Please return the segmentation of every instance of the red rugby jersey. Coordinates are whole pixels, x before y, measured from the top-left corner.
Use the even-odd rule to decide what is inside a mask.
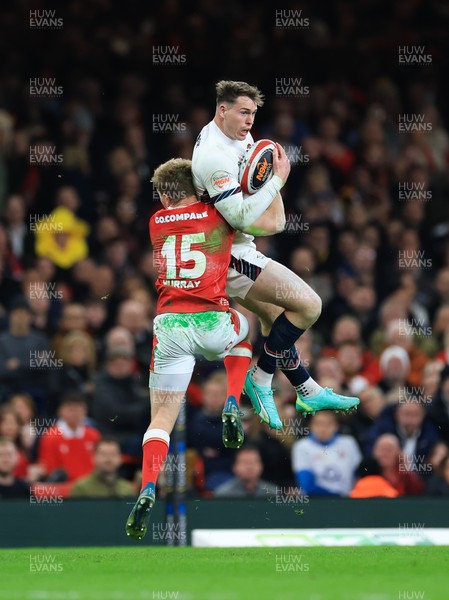
[[[213,206],[198,201],[191,205],[160,210],[151,217],[149,223],[150,238],[153,246],[155,263],[158,271],[156,286],[158,293],[157,314],[171,312],[188,313],[214,310],[225,311],[230,309],[225,290],[232,243],[235,232]]]

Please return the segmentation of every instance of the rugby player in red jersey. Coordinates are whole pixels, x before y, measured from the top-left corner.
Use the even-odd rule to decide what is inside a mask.
[[[167,456],[171,434],[194,369],[195,355],[201,354],[208,360],[223,358],[228,380],[227,399],[223,413],[223,441],[227,447],[238,447],[244,442],[239,411],[239,401],[252,352],[248,336],[248,323],[245,317],[230,307],[225,291],[230,252],[235,232],[213,205],[207,205],[199,201],[192,181],[191,160],[173,159],[156,168],[152,180],[164,208],[150,218],[149,228],[158,274],[156,285],[158,293],[157,314],[154,320],[154,340],[150,371],[151,422],[143,439],[142,488],[136,503],[127,520],[126,531],[131,538],[140,539],[146,534],[151,509],[155,500],[155,486],[160,469]],[[283,159],[276,156],[274,170],[282,172]],[[255,213],[257,217],[264,210],[261,206]]]

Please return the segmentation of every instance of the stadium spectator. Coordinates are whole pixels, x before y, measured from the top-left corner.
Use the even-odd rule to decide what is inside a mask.
[[[112,318],[116,311],[117,304],[116,283],[114,277],[114,273],[111,267],[105,264],[100,264],[95,270],[95,275],[90,284],[90,297],[103,299],[103,301],[107,300],[108,313],[108,317]]]
[[[90,287],[93,283],[96,277],[98,264],[90,257],[78,261],[73,267],[71,271],[70,283],[71,285],[71,299],[73,303],[85,305],[86,301],[90,299]],[[97,301],[101,301],[100,297]]]
[[[362,375],[363,361],[363,349],[361,344],[357,342],[345,342],[341,344],[336,353],[336,358],[341,368],[343,375],[343,389],[351,390],[355,380],[362,378],[365,382],[365,386],[369,385],[368,380]]]
[[[86,313],[88,329],[94,340],[97,356],[100,356],[104,345],[104,337],[108,330],[108,312],[106,303],[99,298],[89,298],[86,303]]]
[[[440,441],[440,437],[436,428],[426,413],[423,403],[416,397],[411,395],[403,398],[398,404],[387,406],[367,433],[367,443],[365,449],[369,455],[372,451],[375,442],[382,434],[391,433],[397,437],[403,452],[403,458],[410,469],[419,472],[425,472],[425,460],[434,444]]]
[[[36,406],[31,396],[26,393],[15,393],[9,397],[6,405],[12,408],[15,412],[21,425],[20,438],[20,445],[28,457],[32,459],[37,439],[37,430],[35,425],[36,421]]]
[[[106,336],[105,341],[106,350],[111,352],[119,348],[123,349],[134,355],[135,346],[133,338],[131,332],[127,328],[118,326],[109,330]]]
[[[305,240],[305,245],[313,250],[317,265],[316,269],[319,274],[331,271],[331,244],[330,227],[325,222],[315,221],[310,227],[307,238]]]
[[[38,454],[38,461],[42,474],[41,478],[53,482],[72,482],[90,473],[94,466],[93,458],[94,448],[101,436],[98,430],[86,424],[87,412],[87,403],[85,397],[78,393],[72,392],[62,397],[58,410],[58,419],[56,423],[45,431],[39,441]]]
[[[377,300],[377,293],[373,282],[370,283],[358,285],[354,291],[349,297],[349,303],[352,313],[360,323],[362,327],[363,336],[363,340],[368,340],[375,329],[377,322],[375,311]],[[358,250],[356,256],[364,251],[369,254],[374,251],[369,248]]]
[[[58,267],[62,269],[68,269],[87,256],[89,251],[86,239],[89,229],[87,223],[77,218],[72,211],[63,206],[59,206],[52,211],[50,215],[43,220],[42,227],[37,228],[36,232],[35,251],[38,256],[42,256],[48,258]]]
[[[426,494],[433,496],[449,496],[449,455],[446,455],[441,461],[438,465],[433,476],[428,480],[426,487]]]
[[[117,237],[107,242],[104,249],[104,262],[113,270],[116,283],[117,284],[132,273],[133,269],[129,255],[128,245],[123,237]]]
[[[388,327],[394,321],[401,320],[403,323],[409,315],[406,307],[406,303],[403,297],[396,299],[390,296],[381,303],[378,313],[378,328],[372,333],[369,344],[372,352],[379,357],[386,345],[385,338]]]
[[[339,427],[336,415],[330,411],[321,411],[312,417],[310,423],[310,435],[294,444],[292,450],[292,463],[298,487],[306,494],[313,495],[347,496],[353,487],[355,471],[361,460],[362,456],[355,440],[351,436],[338,434]]]
[[[23,442],[21,422],[17,413],[13,407],[8,405],[0,407],[0,438],[11,441],[15,446],[17,454],[14,475],[20,478],[26,478],[30,461],[30,455],[27,451]]]
[[[373,424],[377,419],[386,405],[386,398],[379,388],[370,386],[360,391],[359,395],[360,399],[360,404],[356,413],[350,415],[345,423],[348,431],[357,441],[362,452],[364,451],[367,441],[368,432]]]
[[[428,310],[425,303],[427,300],[425,293],[418,289],[417,281],[410,272],[406,271],[399,276],[399,287],[393,295],[394,300],[403,303],[412,322],[422,324],[422,328],[430,325],[430,318]],[[413,342],[418,348],[428,355],[435,353],[436,349],[435,345],[432,341],[432,337],[427,335],[417,335],[412,336]],[[408,203],[408,206],[419,206],[423,209],[423,203]]]
[[[104,367],[94,378],[95,390],[93,397],[91,413],[102,435],[116,439],[120,444],[122,453],[129,455],[136,458],[140,456],[141,450],[141,440],[149,419],[149,403],[147,387],[142,387],[139,381],[133,373],[134,355],[131,349],[122,345],[107,348]]]
[[[203,384],[202,406],[187,425],[188,443],[189,447],[196,449],[204,462],[205,484],[205,490],[214,491],[218,486],[232,478],[232,467],[235,450],[223,447],[222,438],[222,412],[226,399],[227,381],[225,372],[221,370],[209,376]]]
[[[408,387],[409,383],[408,378],[410,371],[410,360],[408,354],[405,349],[399,346],[389,346],[381,354],[379,363],[380,365],[381,378],[378,384],[384,393],[388,394],[392,401],[398,397],[401,389]]]
[[[58,404],[61,391],[68,392],[72,391],[77,392],[83,395],[87,398],[91,398],[94,390],[93,378],[96,368],[96,353],[94,343],[90,335],[83,331],[73,330],[68,333],[61,339],[60,354],[63,366],[52,373],[52,381],[53,405],[49,412],[50,414],[54,414],[54,410]]]
[[[449,265],[446,264],[442,269],[438,270],[433,288],[434,294],[434,300],[432,308],[432,313],[434,314],[439,306],[441,306],[449,304]]]
[[[96,443],[94,454],[94,469],[91,474],[76,481],[71,488],[70,493],[70,497],[83,498],[117,498],[134,496],[136,491],[130,482],[119,477],[119,468],[121,464],[121,458],[120,445],[114,439],[103,438]]]
[[[407,352],[410,364],[410,370],[407,376],[407,380],[411,386],[418,386],[422,378],[424,368],[428,360],[428,356],[421,350],[417,346],[414,342],[415,337],[426,337],[429,330],[427,326],[415,326],[414,323],[419,323],[419,321],[406,321],[396,320],[389,323],[386,333],[386,340],[387,348],[392,347],[401,347]],[[418,335],[413,338],[412,331],[417,331]],[[424,331],[424,335],[420,335],[420,331]]]
[[[424,488],[424,483],[417,473],[408,469],[408,466],[404,460],[398,438],[392,434],[386,433],[378,437],[374,444],[372,452],[372,457],[377,460],[381,468],[381,474],[398,492],[400,496],[409,496],[422,495]]]
[[[6,310],[6,306],[10,303],[12,299],[20,293],[20,281],[23,275],[23,270],[20,263],[11,250],[6,230],[4,226],[0,223],[0,275],[1,295],[3,304],[2,309],[3,314]],[[3,330],[3,322],[2,327]]]
[[[297,415],[293,404],[282,404],[279,400],[279,375],[275,379],[275,399],[284,428],[280,431],[270,429],[263,424],[251,408],[243,404],[241,405],[242,423],[246,441],[258,448],[263,464],[262,479],[280,486],[294,485],[294,476],[291,468],[290,449],[296,438],[297,432],[303,419]],[[283,383],[284,389],[289,393],[291,388],[287,383]]]
[[[71,379],[75,387],[79,381],[82,381],[81,386],[82,393],[92,393],[92,386],[89,381],[96,368],[96,358],[95,347],[92,338],[83,331],[75,330],[66,334],[62,340],[61,347],[61,356],[63,363],[63,368],[71,369],[76,372],[71,373],[67,372],[65,373],[68,383]],[[65,390],[64,382],[60,387]]]
[[[424,369],[421,385],[419,390],[423,397],[427,399],[429,404],[433,404],[433,399],[436,395],[439,387],[441,374],[445,365],[442,361],[437,359],[435,360],[430,360],[426,365]]]
[[[232,469],[233,473],[235,477],[217,487],[214,493],[215,497],[244,498],[255,498],[253,497],[265,498],[276,494],[276,486],[261,479],[263,468],[263,464],[258,447],[246,444],[237,451]]]
[[[360,368],[360,375],[366,379],[371,384],[376,384],[380,377],[378,361],[374,355],[368,350],[364,348],[365,345],[362,336],[362,329],[360,320],[356,317],[350,314],[344,314],[336,320],[332,329],[331,340],[331,346],[325,346],[320,353],[324,356],[330,356],[335,357],[339,348],[346,343],[351,343],[363,345],[362,364]]]
[[[32,331],[31,326],[32,316],[30,306],[24,297],[16,297],[10,306],[8,330],[0,334],[0,378],[3,383],[5,396],[18,391],[28,392],[38,404],[39,412],[45,412],[45,398],[47,394],[48,376],[48,369],[39,367],[39,360],[47,361],[51,355],[48,340],[43,334]]]
[[[426,394],[425,398],[429,398],[431,400],[428,413],[432,421],[437,428],[444,441],[449,444],[449,365],[447,365],[441,370],[440,377],[440,382],[435,394],[433,397]]]
[[[24,198],[18,194],[13,194],[7,198],[4,213],[4,218],[7,232],[13,254],[21,263],[24,267],[28,266],[34,254],[33,241],[29,225],[26,221],[27,214],[27,210]]]
[[[316,274],[316,264],[315,255],[311,247],[303,246],[299,246],[290,253],[289,263],[292,271],[298,275],[315,290],[322,299],[324,305],[330,300],[332,294],[332,286],[331,279],[328,273]]]
[[[61,348],[63,339],[69,332],[76,331],[87,331],[88,322],[86,309],[82,304],[76,303],[68,303],[63,305],[62,312],[58,325],[58,329],[52,340],[52,346],[59,358],[61,355]]]
[[[436,358],[441,360],[446,363],[449,363],[449,304],[440,306],[436,312],[433,323],[432,331],[434,336],[438,339],[443,347],[443,350],[438,354]]]
[[[351,491],[348,497],[355,498],[360,498],[383,497],[394,498],[399,495],[398,491],[381,475],[381,468],[378,462],[372,458],[368,458],[361,461],[357,471],[358,480]]]
[[[441,462],[449,453],[449,447],[447,443],[441,442],[437,442],[431,449],[426,459],[425,465],[426,463],[427,468],[424,474],[426,476],[424,477],[427,481],[437,470],[438,466]]]
[[[0,500],[25,499],[30,499],[30,488],[28,483],[22,479],[16,478],[15,474],[18,458],[18,452],[13,442],[4,438],[0,438]]]
[[[328,356],[319,356],[314,365],[314,370],[316,379],[322,386],[327,385],[339,391],[342,389],[344,375],[341,367],[338,361],[334,357]]]
[[[51,335],[53,326],[51,319],[51,306],[50,293],[58,294],[58,292],[55,288],[54,292],[47,291],[46,285],[44,281],[40,280],[34,282],[38,291],[32,291],[29,296],[29,302],[32,313],[32,326],[35,331],[43,333],[45,335]]]
[[[335,322],[342,316],[351,314],[351,310],[349,302],[350,295],[354,292],[357,287],[357,282],[354,275],[342,269],[336,271],[334,278],[335,280],[333,290],[333,294],[331,298],[325,306],[324,311],[324,315],[326,326],[323,331],[327,338],[329,337],[329,333],[332,329]]]
[[[117,325],[126,328],[133,335],[135,350],[135,358],[137,362],[141,379],[144,383],[148,378],[148,371],[153,338],[149,323],[146,316],[143,304],[135,300],[127,300],[120,304],[117,317]]]

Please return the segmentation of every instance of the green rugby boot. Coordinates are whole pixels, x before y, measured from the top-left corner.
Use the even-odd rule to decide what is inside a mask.
[[[282,423],[279,417],[277,409],[274,400],[273,391],[271,387],[266,386],[262,386],[254,382],[252,378],[252,369],[247,374],[244,386],[244,391],[250,399],[255,411],[260,417],[263,422],[267,423],[270,427],[278,430],[282,429]]]
[[[325,387],[318,394],[305,398],[301,396],[297,393],[296,406],[296,410],[303,415],[314,414],[318,411],[323,410],[331,410],[337,412],[342,412],[346,413],[355,411],[360,402],[359,398],[343,396],[335,393],[332,388]]]
[[[244,434],[241,421],[241,417],[243,413],[241,413],[234,396],[229,396],[224,407],[222,414],[223,429],[222,438],[224,446],[228,448],[239,448],[242,446],[244,439]]]
[[[126,527],[126,534],[133,539],[138,540],[142,539],[146,535],[151,511],[155,501],[155,488],[154,484],[150,482],[140,493],[138,498],[127,520]]]

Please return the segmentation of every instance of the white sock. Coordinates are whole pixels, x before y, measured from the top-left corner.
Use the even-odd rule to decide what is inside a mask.
[[[305,398],[314,396],[318,394],[323,388],[310,376],[307,380],[298,386],[294,387],[300,396]]]
[[[156,429],[150,429],[145,432],[143,439],[142,446],[147,442],[153,439],[158,439],[165,442],[169,447],[170,443],[170,435],[164,430],[154,428]]]
[[[262,386],[271,387],[272,380],[273,378],[273,374],[266,373],[266,372],[256,365],[253,370],[252,374],[252,378],[254,382]]]

